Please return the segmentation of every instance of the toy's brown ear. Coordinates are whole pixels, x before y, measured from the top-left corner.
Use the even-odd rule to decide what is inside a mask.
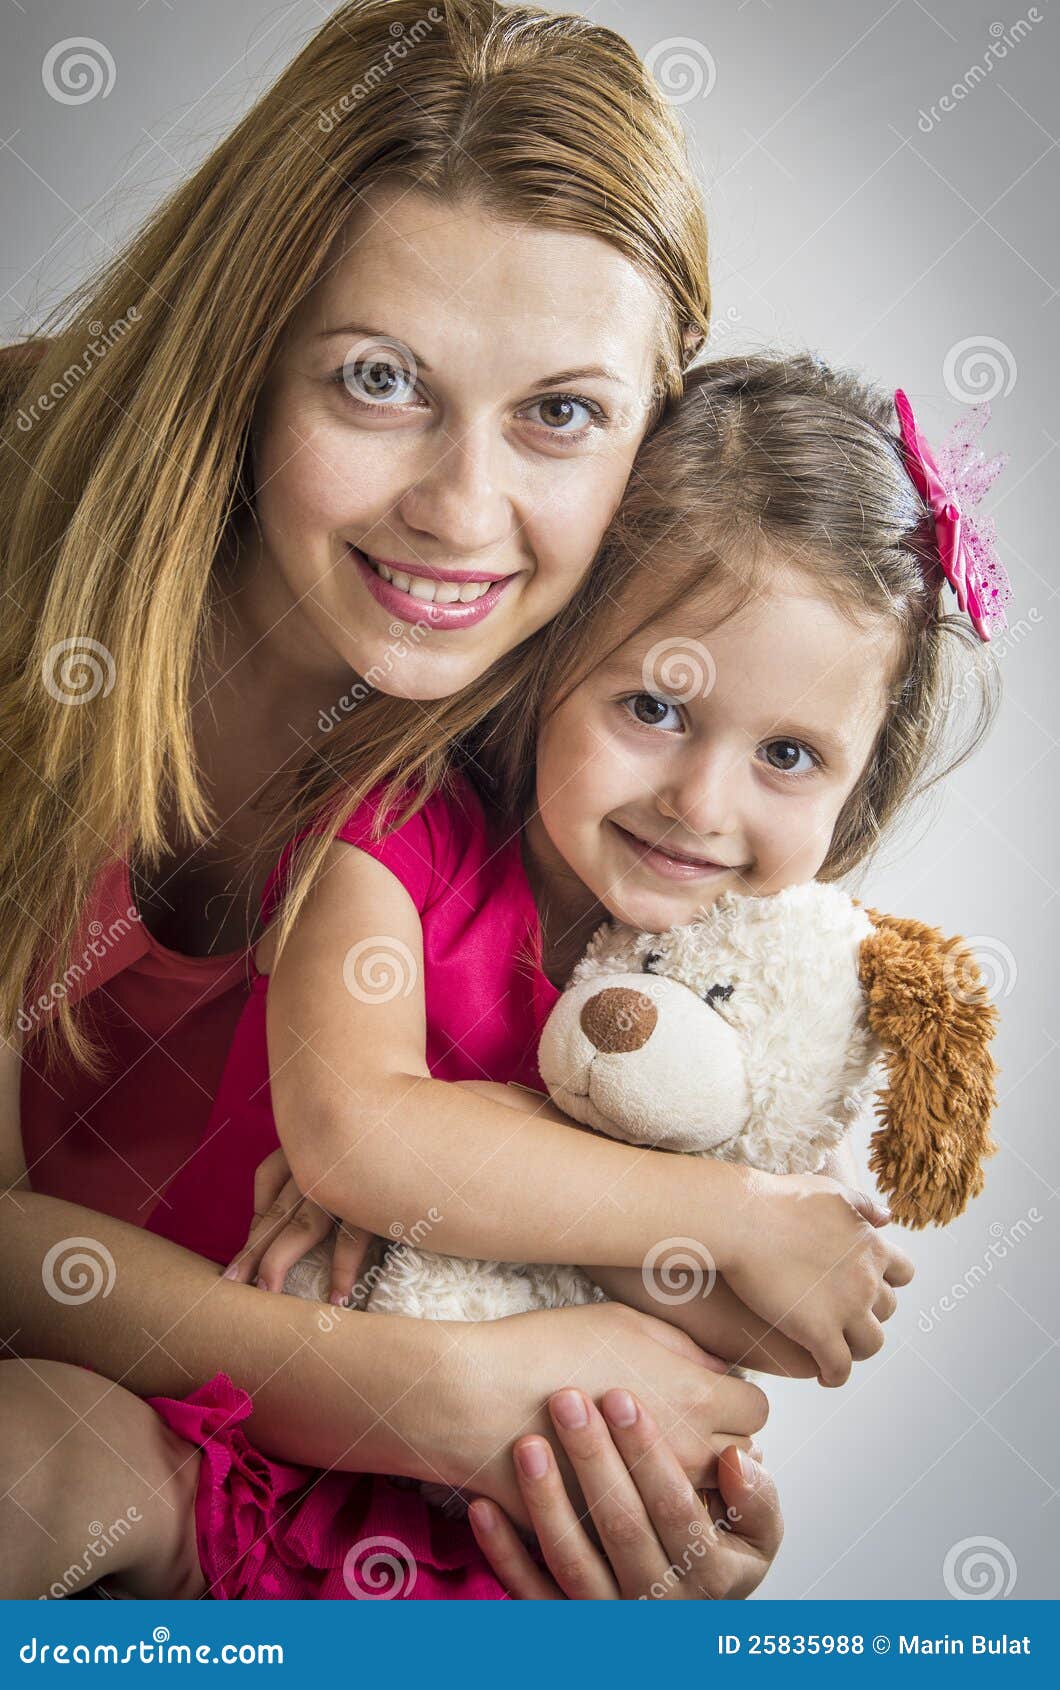
[[[990,1116],[996,1101],[994,1080],[997,1070],[988,1046],[999,1021],[971,952],[960,938],[948,938],[919,921],[869,911],[875,930],[861,943],[859,973],[866,996],[869,1023],[884,1051],[889,1081],[879,1094],[875,1111],[881,1122],[871,1140],[870,1168],[890,1200],[894,1217],[911,1228],[945,1223],[957,1216],[983,1186],[982,1162],[998,1148],[989,1135]]]

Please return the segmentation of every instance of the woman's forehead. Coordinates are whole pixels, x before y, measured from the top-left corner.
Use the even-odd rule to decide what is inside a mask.
[[[462,362],[491,363],[544,380],[555,373],[590,367],[610,372],[632,387],[652,368],[662,325],[662,304],[656,287],[618,249],[594,236],[500,218],[476,205],[443,203],[417,191],[394,192],[387,198],[378,196],[354,215],[299,314],[298,332],[315,337],[350,324],[368,324],[414,348],[432,370]]]

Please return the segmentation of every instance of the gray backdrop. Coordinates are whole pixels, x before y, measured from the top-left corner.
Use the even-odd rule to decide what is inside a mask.
[[[774,1409],[762,1441],[786,1505],[787,1542],[762,1594],[775,1597],[1057,1596],[1059,1506],[1056,1101],[1060,1070],[1052,1022],[1056,980],[1056,560],[1047,518],[1060,470],[1054,396],[1058,332],[1058,21],[1047,1],[994,8],[952,0],[773,0],[603,0],[582,9],[624,33],[652,64],[688,124],[711,215],[718,350],[807,345],[907,390],[933,440],[969,398],[993,397],[991,440],[1013,457],[991,500],[1016,593],[1010,635],[999,644],[1007,701],[991,742],[864,881],[870,902],[972,937],[1002,1009],[1000,1110],[985,1194],[945,1233],[908,1236],[919,1270],[888,1329],[888,1345],[838,1393],[804,1382],[769,1387]],[[0,11],[0,182],[3,194],[0,330],[6,340],[34,328],[47,308],[124,236],[166,188],[201,158],[333,8],[308,0],[277,6],[263,0],[5,0]],[[51,47],[80,35],[96,43],[93,98],[59,99],[45,89],[42,68]]]

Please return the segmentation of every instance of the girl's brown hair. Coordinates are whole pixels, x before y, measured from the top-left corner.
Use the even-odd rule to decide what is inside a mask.
[[[125,251],[67,301],[36,342],[10,350],[0,382],[9,410],[0,440],[0,562],[5,597],[0,629],[0,899],[0,1027],[13,1028],[27,984],[61,979],[99,869],[119,851],[154,866],[168,851],[166,816],[190,844],[206,838],[213,820],[197,767],[188,712],[225,546],[253,498],[247,447],[255,405],[295,307],[318,279],[361,193],[384,181],[448,200],[471,200],[496,216],[594,236],[614,246],[651,280],[660,300],[661,329],[656,388],[661,401],[679,391],[683,367],[706,335],[709,306],[705,223],[680,124],[626,40],[588,19],[484,0],[357,0],[339,8],[234,131],[156,211]],[[320,811],[346,813],[372,785],[416,780],[422,800],[443,778],[452,740],[533,675],[536,642],[526,642],[466,691],[427,710],[375,693],[328,734],[326,747],[279,798],[269,850]],[[98,1063],[63,993],[44,1032],[90,1068]],[[279,934],[281,945],[329,845],[323,832],[301,854]],[[80,661],[90,700],[70,708],[63,683]]]
[[[547,629],[529,695],[502,703],[468,738],[469,770],[500,813],[524,816],[533,801],[535,746],[540,722],[611,650],[709,586],[717,621],[768,588],[770,572],[783,564],[795,567],[856,624],[889,621],[899,634],[883,724],[865,768],[840,814],[819,879],[833,880],[862,864],[909,803],[967,759],[989,728],[997,707],[997,668],[965,616],[949,614],[930,515],[902,461],[892,399],[849,372],[834,371],[810,355],[788,357],[730,357],[697,367],[637,457],[631,479],[585,587]],[[660,589],[650,614],[633,628],[622,602],[650,571]],[[974,708],[962,712],[963,738],[953,744],[954,705],[970,697]]]

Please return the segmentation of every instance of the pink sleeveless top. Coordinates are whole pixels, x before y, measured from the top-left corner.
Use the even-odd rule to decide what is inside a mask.
[[[33,1188],[137,1223],[221,1264],[245,1242],[253,1211],[253,1172],[277,1142],[269,1099],[265,1023],[268,977],[258,974],[249,951],[193,959],[167,949],[150,934],[136,912],[125,862],[114,862],[100,878],[83,935],[84,951],[61,986],[74,1001],[91,993],[92,1026],[113,1061],[103,1079],[46,1068],[35,1030],[49,1006],[26,1004],[22,1097],[23,1142]],[[240,1425],[252,1412],[252,1399],[221,1373],[180,1400],[148,1398],[168,1424],[203,1450],[196,1510],[200,1558],[213,1597],[346,1599],[379,1594],[380,1566],[401,1598],[503,1599],[504,1592],[478,1551],[466,1520],[452,1520],[386,1479],[275,1462],[252,1445]],[[423,925],[430,1068],[435,1077],[513,1080],[540,1088],[535,1055],[538,1035],[558,993],[539,968],[539,928],[516,837],[495,839],[472,789],[461,781],[452,797],[436,795],[412,821],[380,841],[370,838],[375,802],[368,802],[336,835],[383,861],[411,892]],[[264,888],[263,914],[272,915],[282,891],[293,840]]]

